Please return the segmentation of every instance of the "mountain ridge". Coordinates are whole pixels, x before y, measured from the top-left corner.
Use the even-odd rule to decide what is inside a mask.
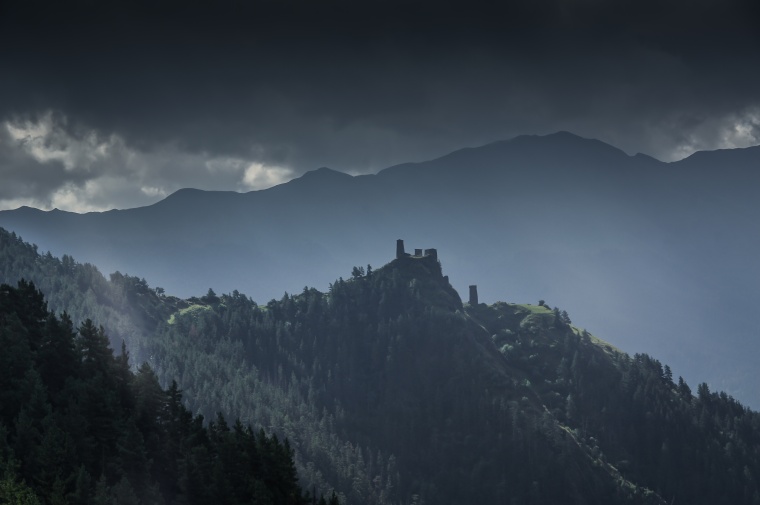
[[[595,141],[567,134],[551,137],[527,137],[518,141],[544,147],[525,151],[511,144],[512,158],[489,155],[488,148],[472,148],[460,153],[467,161],[447,162],[438,160],[392,167],[374,175],[353,176],[326,169],[266,190],[245,193],[185,192],[178,195],[203,197],[166,199],[149,207],[84,215],[22,211],[0,211],[0,224],[57,255],[71,254],[106,271],[135,272],[184,297],[212,287],[219,292],[241,290],[262,302],[309,285],[324,285],[332,280],[327,272],[337,271],[353,258],[365,258],[371,264],[383,263],[388,245],[399,236],[416,237],[420,244],[439,248],[453,283],[460,292],[470,283],[479,283],[482,300],[495,300],[507,285],[516,298],[528,300],[548,299],[567,307],[583,323],[613,337],[613,344],[630,352],[655,349],[688,379],[707,374],[708,381],[755,405],[760,405],[760,395],[752,385],[755,326],[740,307],[760,305],[760,295],[751,288],[760,281],[754,259],[760,252],[760,239],[747,232],[760,217],[753,188],[760,184],[760,174],[750,168],[758,150],[743,150],[741,164],[723,163],[726,151],[671,164],[625,153]],[[589,156],[570,156],[552,145],[568,144],[593,151]],[[717,343],[714,334],[728,334],[726,343]]]
[[[116,211],[129,211],[141,208],[154,206],[166,201],[201,195],[223,195],[227,196],[238,195],[249,195],[263,193],[283,185],[288,185],[295,181],[330,180],[323,177],[328,174],[332,180],[360,179],[394,172],[412,167],[419,167],[492,149],[511,149],[527,145],[532,148],[543,143],[548,143],[545,147],[554,148],[563,147],[594,147],[598,153],[605,152],[611,157],[644,159],[659,165],[668,165],[675,166],[681,164],[687,160],[691,162],[714,156],[719,156],[729,153],[736,157],[741,156],[740,152],[757,153],[760,149],[760,145],[741,148],[723,148],[711,150],[697,151],[682,159],[669,162],[664,162],[644,153],[629,155],[618,148],[597,139],[582,137],[571,132],[562,130],[547,135],[521,135],[508,139],[495,141],[478,146],[461,148],[444,155],[424,161],[403,163],[386,167],[373,174],[362,174],[354,175],[324,166],[304,172],[302,175],[282,184],[268,188],[243,192],[227,190],[208,190],[190,187],[180,188],[154,204],[138,207],[122,209],[112,209],[105,211],[91,211],[81,214],[98,214]],[[42,212],[52,212],[56,211],[73,214],[79,213],[57,209],[44,210],[24,205],[14,209],[1,210],[0,212],[27,211],[24,209],[33,209]]]
[[[682,379],[675,380],[669,367],[646,355],[626,355],[572,325],[567,312],[541,304],[463,304],[435,256],[399,257],[376,269],[355,268],[349,280],[338,279],[323,293],[311,287],[261,306],[237,292],[179,299],[150,288],[143,279],[114,274],[108,282],[90,265],[41,254],[8,232],[0,231],[0,283],[13,276],[39,279],[56,307],[101,314],[114,343],[124,336],[134,363],[146,357],[162,382],[178,381],[190,410],[212,419],[216,411],[270,428],[278,436],[287,436],[295,452],[301,485],[324,492],[337,486],[343,503],[500,503],[509,498],[527,503],[658,504],[681,502],[697,504],[760,502],[755,474],[760,468],[760,415],[701,383],[695,396]]]

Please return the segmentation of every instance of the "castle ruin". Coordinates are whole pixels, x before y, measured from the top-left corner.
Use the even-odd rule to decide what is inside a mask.
[[[412,259],[431,258],[438,262],[437,249],[433,248],[424,249],[416,248],[414,250],[414,254],[406,253],[403,239],[397,239],[396,252],[396,259],[408,258]],[[477,285],[469,285],[469,303],[471,306],[475,306],[479,304]],[[444,276],[445,283],[449,283],[449,279],[448,276]]]
[[[404,257],[418,258],[427,257],[431,257],[437,260],[437,249],[433,248],[425,249],[415,249],[413,255],[405,252],[405,248],[403,239],[398,239],[396,249],[396,258],[400,259]]]

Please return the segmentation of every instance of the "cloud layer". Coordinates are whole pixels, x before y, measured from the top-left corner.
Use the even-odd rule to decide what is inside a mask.
[[[0,167],[5,183],[0,188],[0,208],[14,208],[25,205],[49,210],[55,208],[77,212],[86,212],[148,205],[185,186],[215,190],[251,191],[276,185],[293,177],[289,169],[246,159],[205,152],[185,152],[170,142],[145,151],[127,145],[118,133],[103,137],[95,130],[70,129],[66,117],[49,113],[31,120],[6,120],[0,129]]]
[[[0,208],[22,204],[83,210],[145,205],[182,186],[243,191],[275,184],[313,168],[327,166],[354,173],[372,172],[395,163],[431,158],[454,149],[524,134],[567,130],[611,143],[631,153],[643,152],[665,160],[679,159],[696,150],[753,145],[760,142],[760,34],[757,2],[550,1],[504,3],[458,2],[199,2],[19,3],[0,11],[0,41],[2,45],[0,91]]]

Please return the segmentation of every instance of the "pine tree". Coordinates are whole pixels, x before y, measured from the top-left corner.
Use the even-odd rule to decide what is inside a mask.
[[[332,494],[328,503],[328,505],[340,505],[340,502],[334,490],[333,489]]]
[[[91,319],[86,319],[79,328],[76,344],[82,361],[83,371],[86,377],[90,378],[97,374],[108,377],[113,367],[114,361],[112,352],[109,346],[109,341],[102,326],[96,327]]]
[[[0,503],[12,505],[41,505],[41,502],[33,490],[24,483],[19,481],[12,473],[8,472],[0,477]]]

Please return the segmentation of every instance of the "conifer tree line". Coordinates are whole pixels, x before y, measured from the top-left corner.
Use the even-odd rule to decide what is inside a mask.
[[[182,405],[182,394],[174,381],[167,390],[162,389],[153,370],[145,363],[133,374],[125,346],[117,357],[113,354],[103,328],[87,319],[76,329],[65,311],[60,317],[48,312],[42,293],[31,283],[21,280],[16,288],[0,284],[0,499],[0,503],[53,504],[231,504],[287,504],[298,505],[316,503],[315,497],[301,493],[289,443],[236,422],[231,427],[221,413],[205,426],[203,416],[194,416]],[[335,494],[329,502],[338,503]]]
[[[290,440],[302,486],[312,494],[330,496],[335,491],[341,502],[346,502],[345,489],[352,497],[360,496],[358,503],[372,503],[358,491],[371,488],[371,481],[376,475],[368,466],[380,460],[389,477],[386,485],[393,486],[398,476],[393,456],[376,451],[367,459],[365,449],[335,434],[333,415],[311,404],[294,389],[284,392],[278,383],[271,382],[246,361],[240,342],[220,337],[205,326],[205,309],[226,307],[230,299],[238,311],[257,306],[251,299],[237,292],[217,297],[212,290],[206,296],[184,300],[164,293],[162,289],[150,287],[145,279],[115,272],[107,280],[92,264],[76,262],[69,254],[58,258],[49,253],[41,254],[35,245],[25,242],[18,235],[0,228],[0,281],[15,285],[20,278],[31,279],[45,295],[50,310],[56,313],[67,312],[73,321],[93,320],[107,328],[112,348],[119,349],[124,340],[134,363],[149,362],[163,387],[167,389],[174,379],[183,390],[183,404],[196,416],[213,419],[220,410],[228,418],[239,418],[245,424],[265,427],[268,432]],[[178,341],[170,337],[171,320],[191,320],[188,338]],[[204,300],[218,301],[226,303],[206,306]]]

